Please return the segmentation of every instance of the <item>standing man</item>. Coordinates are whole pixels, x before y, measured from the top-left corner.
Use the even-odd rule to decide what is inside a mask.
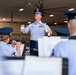
[[[68,16],[68,21],[67,25],[68,23],[68,28],[70,33],[70,37],[68,41],[59,43],[59,45],[58,43],[54,49],[54,56],[65,58],[69,59],[68,60],[68,67],[69,65],[68,70],[68,75],[76,75],[76,11],[71,11],[73,12],[68,12],[64,14]]]
[[[30,55],[38,56],[38,38],[42,38],[45,34],[45,33],[49,33],[52,34],[52,31],[47,24],[42,22],[41,20],[44,15],[44,11],[41,9],[35,9],[34,11],[34,15],[35,21],[36,22],[32,23],[25,28],[22,26],[21,27],[21,32],[25,34],[26,33],[30,32],[31,37],[30,38]]]

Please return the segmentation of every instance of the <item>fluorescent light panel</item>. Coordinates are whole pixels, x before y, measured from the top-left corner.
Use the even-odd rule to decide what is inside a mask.
[[[22,8],[20,9],[19,10],[19,11],[23,11],[25,9]]]
[[[68,11],[72,11],[76,9],[73,8],[69,8],[71,9],[68,9]]]

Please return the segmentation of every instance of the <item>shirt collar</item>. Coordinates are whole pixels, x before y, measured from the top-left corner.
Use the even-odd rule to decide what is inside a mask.
[[[41,21],[37,24],[41,24],[43,22]],[[34,22],[35,24],[37,23],[35,22]]]
[[[72,36],[76,36],[76,33],[72,35]]]
[[[8,44],[3,41],[0,41],[4,44]]]

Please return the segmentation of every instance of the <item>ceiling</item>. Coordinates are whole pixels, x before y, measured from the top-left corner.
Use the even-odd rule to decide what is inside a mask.
[[[39,7],[39,0],[0,0],[0,21],[3,22],[7,21],[5,22],[10,22],[11,20],[11,16],[13,19],[13,22],[29,22],[30,20],[30,22],[34,21],[33,15],[34,16],[33,10],[38,7],[35,6],[36,3]],[[65,8],[51,10],[53,9],[48,10],[50,11],[47,10],[45,15],[42,20],[45,22],[50,23],[50,24],[54,22],[60,23],[64,23],[64,20],[67,18],[64,16],[64,12],[68,11],[68,9],[72,8],[76,9],[76,0],[43,0],[43,5],[44,9],[54,8],[63,7],[67,7]],[[20,8],[24,8],[24,11],[20,12],[19,10]],[[54,14],[54,17],[49,17],[50,14]],[[3,20],[1,19],[6,18],[6,20],[4,21]],[[13,17],[12,17],[12,13],[13,13]]]

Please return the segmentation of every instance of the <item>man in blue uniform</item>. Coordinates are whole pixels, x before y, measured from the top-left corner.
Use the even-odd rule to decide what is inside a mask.
[[[35,22],[33,23],[32,23],[25,28],[23,27],[21,27],[21,32],[25,34],[26,33],[30,32],[31,35],[30,40],[30,55],[33,55],[38,56],[38,38],[42,38],[45,34],[45,33],[49,33],[52,34],[52,32],[50,28],[47,24],[42,22],[41,20],[44,15],[44,11],[41,9],[35,9],[34,11],[35,15],[34,13]]]
[[[17,57],[19,57],[20,56],[18,52],[19,52],[19,50],[15,50],[12,46],[8,44],[10,40],[11,36],[10,33],[14,30],[12,28],[6,27],[5,28],[1,28],[0,31],[1,38],[0,45],[0,57],[14,57],[12,56]]]
[[[56,45],[54,49],[54,56],[65,58],[68,58],[68,65],[69,63],[68,67],[69,65],[68,72],[69,74],[67,75],[76,75],[76,11],[71,11],[73,12],[68,12],[64,14],[68,16],[68,21],[67,25],[68,23],[68,28],[70,33],[70,37],[68,41],[64,42],[62,42]]]

